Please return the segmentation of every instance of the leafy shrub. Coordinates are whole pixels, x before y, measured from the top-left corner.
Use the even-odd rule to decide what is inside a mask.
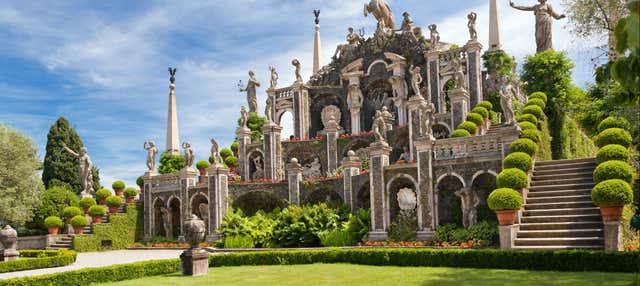
[[[529,129],[527,130],[523,130],[521,135],[520,138],[524,138],[529,139],[535,143],[538,143],[542,140],[540,132],[537,130]]]
[[[164,152],[166,153],[161,154],[159,163],[158,172],[161,174],[168,174],[177,172],[185,167],[185,163],[184,156],[179,154],[174,155],[169,152]]]
[[[471,135],[467,130],[461,129],[457,129],[451,134],[451,138],[468,137],[472,136]]]
[[[85,217],[82,215],[76,215],[78,216],[74,216],[71,220],[71,225],[74,227],[83,227],[88,225],[89,223],[89,222],[86,217]]]
[[[521,114],[523,115],[516,116],[516,121],[520,123],[523,122],[529,122],[533,124],[537,124],[538,120],[534,115],[530,114]]]
[[[491,192],[487,200],[488,205],[491,210],[519,210],[522,206],[522,197],[518,192],[513,189],[509,188],[500,188]]]
[[[232,167],[232,168],[237,166],[238,162],[238,158],[234,156],[228,156],[224,161],[225,165],[229,166],[227,167]]]
[[[49,216],[51,217],[47,217],[44,221],[44,226],[47,228],[51,228],[55,227],[59,228],[65,225],[64,224],[64,223],[60,217],[54,216]]]
[[[546,104],[547,100],[547,95],[543,92],[535,92],[529,95],[529,100],[534,99],[540,99],[544,101]]]
[[[83,212],[80,208],[72,206],[70,206],[64,208],[62,213],[64,218],[72,218],[79,215],[83,214]]]
[[[0,263],[0,273],[12,272],[33,269],[38,269],[56,267],[71,265],[76,259],[76,252],[71,250],[63,249],[58,250],[19,250],[19,257],[24,258],[30,258],[28,259],[22,259],[11,261],[7,261]],[[37,283],[33,284],[25,283],[27,284],[16,284],[19,285],[42,285]],[[5,280],[0,281],[0,285],[5,285],[4,282],[12,280]],[[15,285],[10,283],[7,285]],[[52,283],[49,285],[57,285]]]
[[[95,195],[98,200],[103,200],[107,198],[112,195],[111,191],[110,191],[106,189],[101,189],[97,191]]]
[[[521,122],[520,121],[519,125],[522,130],[538,130],[536,125],[532,123],[525,121]]]
[[[434,238],[435,241],[444,241],[449,242],[454,240],[453,237],[453,232],[459,227],[455,224],[446,224],[438,226],[437,226],[435,231]]]
[[[354,214],[350,214],[347,224],[347,228],[356,242],[359,241],[365,241],[368,235],[371,218],[371,214],[370,210],[366,209],[359,208]]]
[[[222,148],[219,153],[221,157],[225,160],[230,156],[233,156],[233,153],[231,149],[227,148]]]
[[[610,128],[618,128],[623,129],[628,131],[630,128],[630,123],[623,117],[618,117],[610,116],[600,122],[597,127],[597,131],[600,132]]]
[[[596,157],[596,163],[599,164],[603,163],[607,161],[616,160],[625,162],[629,162],[630,158],[629,150],[623,146],[615,144],[611,144],[603,147],[597,152]]]
[[[633,199],[633,192],[630,185],[626,182],[622,180],[616,179],[608,180],[598,183],[592,190],[591,195],[592,199],[596,205],[602,206],[609,205],[623,205],[627,204],[632,203]]]
[[[209,162],[205,160],[199,160],[196,164],[196,168],[199,170],[204,170],[210,166]]]
[[[228,211],[226,215],[225,215],[221,224],[221,233],[226,236],[243,236],[250,235],[253,227],[251,223],[248,218],[244,216],[243,211],[241,209]]]
[[[469,113],[466,118],[466,120],[472,122],[477,126],[482,126],[484,123],[484,119],[481,114],[475,113]]]
[[[517,152],[523,152],[529,154],[530,156],[534,156],[537,151],[538,146],[535,142],[529,139],[523,138],[514,141],[509,147],[509,149],[510,153]]]
[[[79,200],[77,195],[73,192],[64,188],[58,187],[53,187],[42,192],[39,197],[40,201],[40,205],[35,212],[35,215],[32,222],[27,224],[28,227],[34,229],[40,229],[44,230],[46,229],[43,224],[46,217],[53,216],[64,217],[63,210],[66,206],[78,206]]]
[[[469,233],[466,229],[462,228],[457,228],[459,229],[455,229],[452,233],[453,241],[461,242],[465,242],[472,239]]]
[[[302,207],[292,205],[284,209],[277,215],[276,219],[277,223],[274,227],[274,239],[275,243],[283,247],[306,246],[320,246],[320,241],[318,234],[324,231],[332,230],[337,227],[339,217],[335,210],[331,209],[325,203],[317,205]]]
[[[106,198],[106,202],[107,206],[112,207],[118,207],[122,205],[122,200],[120,197],[116,196],[108,196],[110,197]]]
[[[224,242],[224,247],[227,248],[253,248],[254,244],[253,240],[251,236],[243,235],[236,235],[234,236],[229,236],[225,237]]]
[[[83,208],[89,208],[97,204],[95,200],[91,197],[84,197],[86,198],[82,198],[79,202],[79,206]]]
[[[334,229],[334,230],[323,232],[319,234],[320,241],[322,246],[331,247],[352,246],[356,243],[351,233],[346,229]]]
[[[139,176],[136,180],[137,187],[138,185],[141,188],[145,187],[144,186],[144,180],[142,176]]]
[[[527,102],[526,106],[530,106],[533,105],[538,106],[542,109],[545,110],[543,109],[547,106],[546,105],[545,101],[542,100],[537,98],[533,98],[535,99],[531,99]]]
[[[134,188],[130,187],[129,187],[125,189],[123,193],[125,197],[134,197],[138,194],[138,190]]]
[[[525,171],[525,172],[531,170],[533,166],[533,162],[532,158],[528,154],[521,152],[515,152],[510,154],[504,159],[503,164],[505,169],[512,168],[516,168]]]
[[[470,226],[468,229],[467,229],[472,239],[477,240],[481,240],[484,242],[497,242],[498,238],[498,227],[494,224],[487,221],[482,221]]]
[[[123,181],[119,180],[118,180],[112,183],[112,189],[117,190],[123,190],[125,187],[125,183]]]
[[[238,150],[238,142],[237,140],[233,142],[230,146],[230,148],[233,153],[233,154],[237,154]]]
[[[544,114],[543,109],[536,105],[530,105],[525,107],[524,107],[522,111],[522,114],[531,114],[535,116],[539,119],[542,119]]]
[[[480,106],[475,106],[470,112],[479,114],[484,118],[488,118],[489,114],[489,111],[485,108]]]
[[[493,110],[493,105],[490,101],[484,100],[482,101],[475,106],[477,106],[485,108],[485,109],[490,111]]]
[[[496,181],[498,188],[505,188],[520,189],[528,187],[528,177],[526,173],[520,169],[512,168],[508,169],[505,169],[497,176]]]
[[[464,122],[458,126],[459,129],[463,129],[467,131],[471,134],[475,134],[477,130],[478,126],[474,123],[470,121],[466,121]]]
[[[632,139],[631,135],[626,130],[618,128],[610,128],[603,131],[594,138],[596,146],[601,148],[607,145],[612,144],[617,144],[627,148],[631,145]]]
[[[392,221],[389,228],[389,232],[388,236],[390,240],[397,241],[414,241],[416,238],[416,232],[418,227],[417,220],[416,216],[409,216],[397,215]]]
[[[142,215],[143,213],[142,204],[130,204],[125,207],[126,213],[122,214],[118,213],[109,215],[109,223],[103,224],[93,225],[92,228],[93,235],[88,235],[78,236],[73,239],[72,245],[73,249],[79,252],[90,252],[110,250],[124,249],[131,246],[134,242],[137,236],[142,240],[142,233],[138,233],[143,229],[143,220]],[[110,245],[103,245],[102,241],[109,240],[113,243]]]
[[[95,217],[97,216],[101,217],[105,215],[106,215],[106,211],[104,207],[103,206],[95,205],[91,207],[90,207],[88,211],[88,213],[91,217]]]
[[[629,164],[625,162],[621,161],[612,160],[603,163],[597,166],[593,173],[595,184],[606,180],[615,179],[619,179],[631,184],[633,181],[633,170]]]

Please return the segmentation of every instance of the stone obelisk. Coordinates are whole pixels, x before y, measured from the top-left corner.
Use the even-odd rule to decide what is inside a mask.
[[[320,64],[321,52],[320,31],[319,19],[320,11],[321,10],[314,10],[315,20],[314,46],[313,65],[313,74],[315,74],[320,70],[321,62]]]
[[[496,51],[502,49],[501,42],[501,38],[499,20],[499,13],[497,0],[489,0],[490,17],[489,22],[489,51]]]
[[[169,68],[170,78],[170,87],[169,102],[168,111],[167,128],[166,147],[166,151],[174,155],[179,154],[179,147],[178,123],[176,103],[176,98],[174,90],[175,88],[175,77],[176,69]]]

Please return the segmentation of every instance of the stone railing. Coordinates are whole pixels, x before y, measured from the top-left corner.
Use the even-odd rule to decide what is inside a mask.
[[[275,90],[275,95],[276,99],[282,99],[291,98],[294,96],[295,92],[294,88],[293,86],[289,86],[291,87],[287,87],[278,89]]]
[[[439,54],[439,59],[441,67],[442,66],[446,66],[451,60],[456,59],[456,58],[461,60],[462,62],[466,62],[467,54],[466,50],[462,46],[461,48],[451,49],[447,51],[444,51]]]
[[[180,188],[180,179],[178,173],[173,173],[171,174],[165,174],[159,175],[152,177],[151,182],[151,192],[161,192],[179,190]]]
[[[486,157],[501,154],[501,147],[502,143],[499,137],[494,135],[484,135],[482,136],[463,137],[457,138],[452,138],[437,140],[434,146],[434,157],[436,161],[475,157]],[[496,159],[500,159],[499,155]]]

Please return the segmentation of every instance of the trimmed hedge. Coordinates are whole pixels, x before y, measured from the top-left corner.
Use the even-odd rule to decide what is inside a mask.
[[[141,205],[135,204],[128,204],[126,207],[126,214],[113,214],[109,216],[109,223],[105,224],[93,225],[93,234],[89,235],[84,235],[75,237],[72,243],[73,249],[79,252],[100,251],[123,249],[128,247],[135,242],[136,232],[137,229],[142,230],[142,227],[138,221],[143,219],[137,215],[142,212]],[[103,246],[101,242],[104,240],[109,240],[112,242],[111,246]]]
[[[533,161],[530,155],[526,153],[520,152],[515,152],[510,154],[504,159],[503,164],[505,169],[516,168],[526,172],[532,169],[533,165]]]
[[[489,114],[489,111],[485,108],[480,106],[475,106],[470,112],[479,114],[484,118],[488,118]]]
[[[97,204],[96,200],[91,197],[84,197],[86,198],[82,198],[79,202],[79,206],[83,208],[89,208]]]
[[[475,113],[469,113],[466,118],[466,120],[472,122],[478,126],[480,126],[484,124],[484,119],[481,114]]]
[[[88,210],[88,214],[93,217],[96,216],[102,216],[106,215],[106,211],[104,207],[102,206],[97,205],[90,207]]]
[[[65,207],[63,210],[63,217],[68,219],[83,214],[83,212],[80,208],[73,206],[68,206],[70,207]]]
[[[21,259],[13,261],[0,262],[0,273],[46,268],[65,266],[73,263],[76,259],[76,252],[74,251],[63,249],[58,250],[20,250],[18,255],[22,258],[30,258],[28,259]],[[0,285],[5,285],[3,280],[0,280]],[[32,285],[40,285],[38,284],[29,284]]]
[[[47,228],[55,228],[53,227],[59,228],[65,225],[64,224],[64,223],[60,217],[54,216],[48,216],[44,221],[44,226]]]
[[[632,203],[633,199],[633,192],[630,185],[626,182],[622,180],[616,179],[612,179],[597,184],[592,190],[591,194],[593,202],[597,205],[623,205]]]
[[[600,182],[612,179],[619,179],[625,181],[630,184],[633,182],[633,177],[634,171],[628,163],[621,161],[611,160],[598,165],[594,171],[593,175],[595,184]]]
[[[523,115],[516,116],[516,120],[518,123],[525,122],[529,122],[533,124],[537,124],[538,120],[534,115],[530,114],[521,114]]]
[[[78,216],[74,216],[71,220],[71,225],[74,227],[84,227],[90,224],[89,223],[89,222],[85,216],[81,215],[76,215]]]
[[[530,129],[526,130],[523,130],[521,135],[520,138],[524,138],[529,139],[536,143],[539,143],[541,140],[542,139],[539,131],[537,130]]]
[[[543,109],[536,105],[530,105],[525,107],[524,107],[522,111],[522,114],[531,114],[535,116],[539,119],[542,119],[544,114]]]
[[[599,164],[603,163],[607,161],[616,160],[625,162],[629,162],[630,158],[630,154],[628,149],[623,146],[615,144],[611,144],[605,146],[597,152],[596,157],[596,163]]]
[[[511,153],[516,152],[523,152],[528,154],[533,157],[537,151],[538,146],[535,142],[529,139],[523,138],[516,140],[510,144],[509,148],[509,152]]]
[[[610,128],[618,128],[626,130],[630,130],[630,125],[628,121],[624,118],[622,117],[618,117],[610,116],[600,122],[597,127],[597,131],[600,132]]]
[[[488,207],[492,210],[517,210],[521,209],[522,205],[522,197],[520,193],[510,188],[500,188],[491,192],[487,200]]]
[[[108,196],[110,197],[106,198],[106,205],[110,207],[118,207],[122,205],[122,198],[118,196]]]
[[[469,121],[465,121],[458,126],[458,129],[463,129],[467,131],[471,134],[476,134],[476,133],[478,126],[473,122]]]
[[[208,161],[204,160],[201,160],[196,163],[196,168],[199,170],[204,170],[210,166],[210,163]]]
[[[536,98],[532,99],[531,99],[527,102],[526,106],[530,106],[533,105],[538,106],[544,110],[545,106],[546,108],[546,103],[542,99]]]
[[[482,107],[488,110],[488,111],[492,111],[493,109],[493,105],[490,101],[484,100],[482,101],[475,106],[477,106]]]
[[[451,138],[468,137],[472,136],[471,135],[467,130],[461,129],[457,129],[451,134]]]
[[[130,187],[129,187],[124,190],[123,195],[126,197],[134,197],[138,194],[138,190],[134,188]]]
[[[112,183],[112,188],[115,190],[123,190],[125,187],[125,183],[123,181],[119,180]]]
[[[101,199],[105,199],[110,196],[112,195],[111,191],[110,191],[106,189],[100,189],[95,193],[96,199],[100,200]]]
[[[617,144],[627,148],[631,145],[632,139],[631,135],[626,130],[619,128],[610,128],[603,131],[594,138],[596,146],[601,148],[607,145],[613,144]]]
[[[519,123],[520,128],[524,131],[525,130],[538,130],[536,125],[532,123],[527,121],[524,121]]]
[[[503,188],[520,189],[528,187],[528,178],[527,174],[523,171],[519,169],[515,168],[511,168],[505,169],[496,177],[497,188]]]
[[[529,100],[534,99],[540,99],[544,101],[546,104],[547,100],[547,95],[543,92],[535,92],[528,96]]]

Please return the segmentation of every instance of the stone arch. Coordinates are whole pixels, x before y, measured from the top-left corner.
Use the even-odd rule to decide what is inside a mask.
[[[436,185],[438,185],[442,179],[443,180],[445,177],[449,176],[453,176],[459,179],[462,183],[462,187],[466,187],[466,184],[464,178],[460,175],[454,172],[449,173],[443,174],[438,177],[436,181]]]
[[[451,128],[446,123],[442,122],[437,122],[439,123],[434,124],[432,128],[433,133],[435,138],[438,139],[442,139],[449,138],[451,133]]]
[[[442,86],[440,90],[441,90],[441,96],[442,94],[441,102],[443,102],[446,109],[445,112],[450,111],[451,109],[450,95],[450,91],[454,88],[455,84],[455,81],[450,77],[444,77],[442,81],[441,80]]]
[[[339,123],[343,128],[347,126],[348,110],[346,103],[343,98],[336,94],[330,93],[324,93],[314,97],[309,107],[310,113],[311,136],[317,136],[319,131],[324,129],[321,116],[324,108],[331,105],[335,106],[339,108],[341,114]]]
[[[368,66],[366,74],[366,76],[370,76],[372,71],[373,67],[379,64],[383,64],[385,70],[388,70],[388,64],[385,60],[381,59],[379,59],[374,61]]]
[[[234,200],[232,205],[234,209],[239,209],[243,211],[246,215],[252,215],[259,211],[270,212],[277,208],[282,208],[286,207],[286,203],[271,192],[264,190],[254,190],[242,194]]]
[[[361,109],[361,129],[365,131],[370,131],[374,116],[376,111],[381,109],[385,105],[391,113],[397,118],[397,112],[395,104],[393,102],[393,89],[390,82],[388,81],[386,77],[377,77],[370,80],[364,90],[364,98],[363,105]]]
[[[495,177],[497,177],[498,173],[493,170],[489,169],[485,170],[482,170],[475,172],[471,179],[471,183],[472,182],[479,176],[483,174],[489,174]]]
[[[489,209],[487,203],[487,199],[491,191],[492,191],[497,187],[496,182],[497,173],[491,170],[482,170],[477,172],[472,178],[471,183],[471,187],[473,191],[477,193],[480,202],[477,208],[477,217],[479,222],[485,220],[493,222],[497,222],[494,212]]]
[[[281,138],[286,139],[290,139],[295,136],[294,123],[294,115],[293,110],[285,110],[276,115],[277,120],[277,124],[282,128],[281,134]],[[284,121],[282,120],[285,119]]]
[[[172,237],[176,238],[180,236],[182,232],[181,222],[182,222],[181,216],[182,214],[182,202],[177,196],[173,196],[168,199],[167,206],[171,214],[172,230]]]
[[[450,174],[445,174],[439,177],[436,184],[437,219],[438,226],[439,225],[451,223],[462,225],[462,213],[460,199],[453,193],[465,187],[465,181],[460,175],[453,173]]]
[[[207,214],[202,214],[200,208],[200,204],[206,204],[208,205],[210,201],[207,195],[201,192],[198,193],[193,195],[190,200],[189,207],[190,205],[191,214],[195,214],[197,216],[202,219],[206,219],[205,216],[209,215]]]
[[[370,209],[371,202],[370,195],[370,183],[368,180],[363,184],[361,185],[356,194],[356,207],[359,208],[366,209]]]
[[[152,204],[153,208],[153,217],[154,227],[153,236],[158,236],[167,237],[168,234],[166,232],[164,226],[163,219],[162,208],[166,207],[166,204],[162,198],[158,197],[156,198],[155,198]]]
[[[249,167],[249,176],[250,180],[261,179],[264,177],[264,159],[265,157],[263,151],[260,149],[256,149],[247,154],[248,165]],[[257,176],[261,174],[257,173],[256,174],[257,168],[254,159],[258,157],[262,158],[261,163],[262,161],[262,176]]]
[[[399,205],[397,199],[397,194],[400,189],[407,188],[412,189],[416,195],[416,199],[417,197],[418,183],[413,177],[407,174],[397,174],[390,179],[389,179],[387,183],[385,188],[386,192],[387,204],[389,207],[388,219],[389,222],[393,221],[400,211]],[[416,211],[418,207],[416,204]]]
[[[371,142],[367,140],[359,138],[353,140],[346,144],[342,151],[342,158],[347,157],[347,153],[352,150],[353,151],[361,158],[359,159],[369,158],[369,155],[366,149],[370,146]]]
[[[308,194],[306,202],[311,204],[315,204],[326,203],[331,206],[340,206],[345,201],[341,194],[333,189],[321,188],[317,188]]]

